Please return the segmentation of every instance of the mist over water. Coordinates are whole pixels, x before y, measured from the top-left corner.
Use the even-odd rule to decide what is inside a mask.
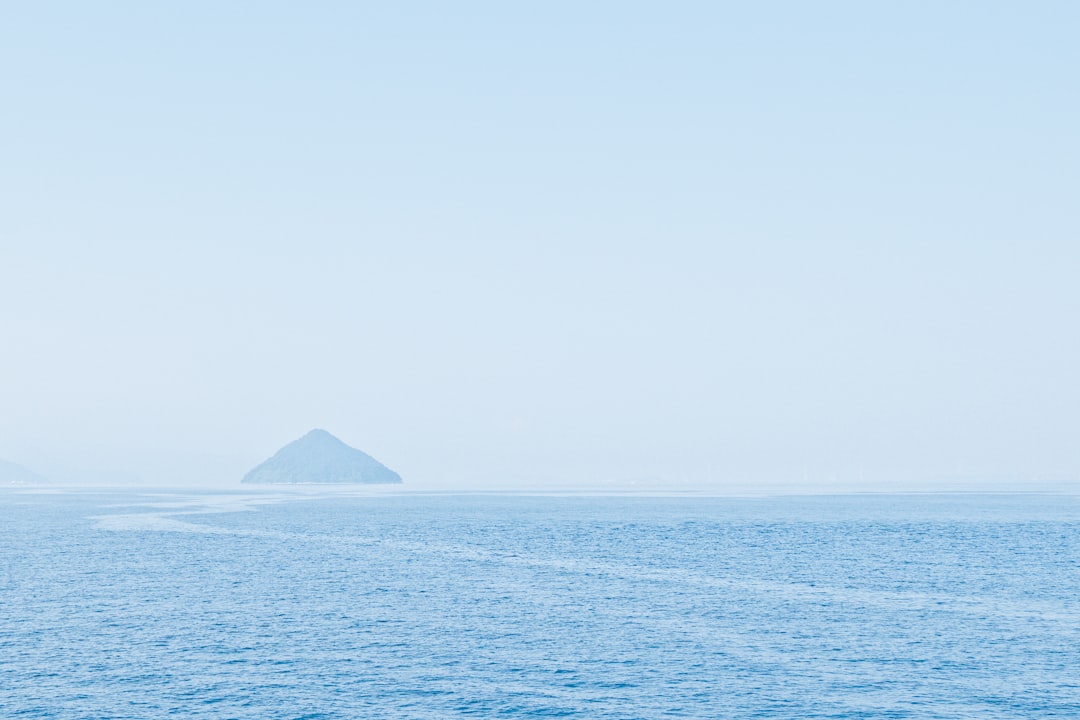
[[[949,718],[1080,718],[1080,332],[1080,191],[1079,3],[667,2],[411,3],[87,2],[7,3],[0,17],[0,719],[249,718]],[[402,486],[316,484],[397,480]]]
[[[193,2],[170,7],[89,6],[72,2],[11,8],[0,25],[0,77],[11,112],[0,113],[0,455],[60,483],[230,486],[286,442],[322,426],[424,487],[583,485],[908,489],[1077,487],[1080,344],[1072,327],[1080,311],[1077,183],[1076,5],[1059,1],[985,11],[983,5],[863,7],[840,3],[728,7],[691,1],[671,7],[553,2],[529,8],[466,2],[465,10],[428,2],[384,9],[334,1],[311,7]]]

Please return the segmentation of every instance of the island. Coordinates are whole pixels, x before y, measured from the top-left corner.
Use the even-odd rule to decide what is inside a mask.
[[[18,486],[42,484],[46,482],[43,477],[17,464],[0,459],[0,485]]]
[[[243,477],[242,483],[259,484],[388,484],[403,483],[400,476],[367,454],[346,444],[325,430],[315,429],[282,448],[272,457],[254,468]]]

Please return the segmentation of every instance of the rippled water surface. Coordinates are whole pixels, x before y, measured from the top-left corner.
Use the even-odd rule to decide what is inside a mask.
[[[447,718],[459,717],[706,718],[995,718],[1080,717],[1080,497],[999,495],[817,497],[771,499],[381,495],[35,493],[0,490],[0,716],[7,718]]]

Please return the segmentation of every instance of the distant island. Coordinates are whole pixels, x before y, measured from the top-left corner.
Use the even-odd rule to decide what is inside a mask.
[[[403,483],[400,476],[364,452],[349,446],[325,430],[316,429],[280,449],[274,456],[257,466],[245,475],[241,482],[255,484],[388,484]]]
[[[11,462],[0,459],[0,486],[5,485],[10,486],[33,485],[45,483],[46,481],[43,477],[21,466]]]

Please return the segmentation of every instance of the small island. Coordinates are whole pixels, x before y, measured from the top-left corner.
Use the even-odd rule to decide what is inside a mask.
[[[17,464],[1,459],[0,460],[0,485],[17,486],[34,485],[43,484],[46,482],[43,477]]]
[[[257,466],[245,475],[242,482],[253,484],[388,484],[403,483],[400,476],[367,454],[346,444],[325,430],[315,429],[279,450],[274,456]]]

